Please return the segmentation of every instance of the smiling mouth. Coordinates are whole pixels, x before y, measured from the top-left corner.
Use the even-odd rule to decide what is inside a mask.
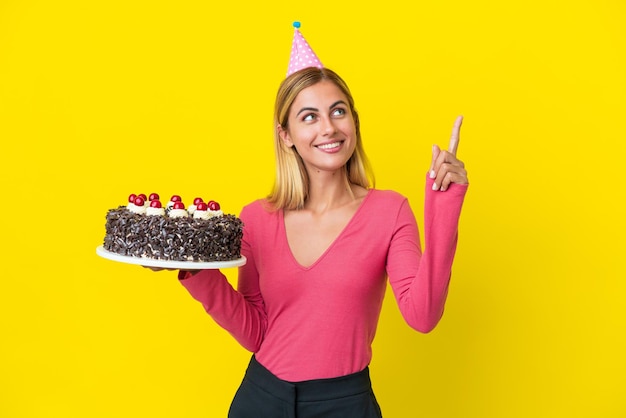
[[[329,143],[316,146],[317,148],[325,150],[329,150],[334,149],[340,147],[343,142],[344,141],[336,141],[338,142]]]

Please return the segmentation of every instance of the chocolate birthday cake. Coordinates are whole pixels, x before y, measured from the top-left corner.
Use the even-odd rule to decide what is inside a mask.
[[[205,202],[200,198],[196,198],[193,204],[186,208],[180,196],[174,195],[164,208],[157,194],[153,193],[148,199],[144,194],[129,196],[128,204],[108,211],[106,215],[105,234],[103,248],[108,251],[125,256],[162,260],[207,262],[236,260],[241,257],[241,241],[243,233],[243,222],[234,215],[222,213],[219,203],[213,201]]]

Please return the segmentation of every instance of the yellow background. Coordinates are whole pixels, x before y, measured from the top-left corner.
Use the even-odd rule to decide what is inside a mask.
[[[215,325],[169,272],[159,273],[102,259],[94,254],[103,237],[105,210],[123,203],[130,192],[181,194],[187,201],[198,195],[220,201],[227,212],[238,213],[244,204],[267,193],[273,180],[272,113],[274,94],[286,70],[294,20],[302,21],[302,32],[326,65],[338,71],[349,82],[361,113],[364,142],[376,172],[378,188],[392,188],[408,196],[421,224],[424,174],[428,167],[432,142],[445,146],[456,114],[466,115],[458,156],[466,162],[472,182],[461,219],[459,247],[447,308],[440,326],[428,336],[415,333],[404,324],[389,292],[383,310],[372,367],[375,390],[387,417],[626,417],[625,303],[624,180],[626,69],[626,4],[622,1],[434,1],[336,2],[269,2],[152,1],[4,0],[0,1],[0,148],[2,267],[0,286],[0,417],[224,417],[250,355]],[[236,281],[236,269],[229,269],[228,278]]]

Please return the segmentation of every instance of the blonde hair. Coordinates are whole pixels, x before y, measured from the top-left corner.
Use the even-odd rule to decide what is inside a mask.
[[[348,100],[348,104],[355,123],[356,145],[354,152],[344,167],[344,177],[349,191],[352,184],[368,188],[374,185],[374,175],[364,150],[360,132],[360,124],[358,114],[354,106],[354,100],[347,85],[341,77],[333,71],[327,68],[309,67],[289,75],[281,84],[276,97],[274,118],[275,136],[274,140],[276,160],[276,176],[272,192],[267,198],[267,202],[276,210],[283,209],[291,210],[303,208],[308,195],[309,179],[304,163],[294,147],[288,147],[280,137],[278,125],[284,130],[288,130],[288,118],[291,106],[300,92],[304,89],[325,80],[331,81],[344,93]]]

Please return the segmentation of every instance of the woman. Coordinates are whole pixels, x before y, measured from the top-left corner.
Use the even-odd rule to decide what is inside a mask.
[[[359,120],[350,91],[343,80],[330,69],[310,67],[288,75],[279,88],[275,106],[277,174],[274,189],[268,198],[254,202],[244,208],[240,216],[245,225],[241,251],[249,262],[240,268],[237,290],[233,289],[219,270],[180,273],[181,282],[215,320],[254,354],[229,412],[229,417],[382,417],[371,387],[368,369],[371,351],[388,278],[403,316],[410,326],[422,332],[428,332],[436,326],[443,312],[457,240],[457,225],[468,182],[464,164],[455,157],[461,120],[457,118],[448,152],[434,146],[425,207],[425,252],[421,252],[417,225],[407,199],[395,192],[371,189],[371,175],[361,141]]]

